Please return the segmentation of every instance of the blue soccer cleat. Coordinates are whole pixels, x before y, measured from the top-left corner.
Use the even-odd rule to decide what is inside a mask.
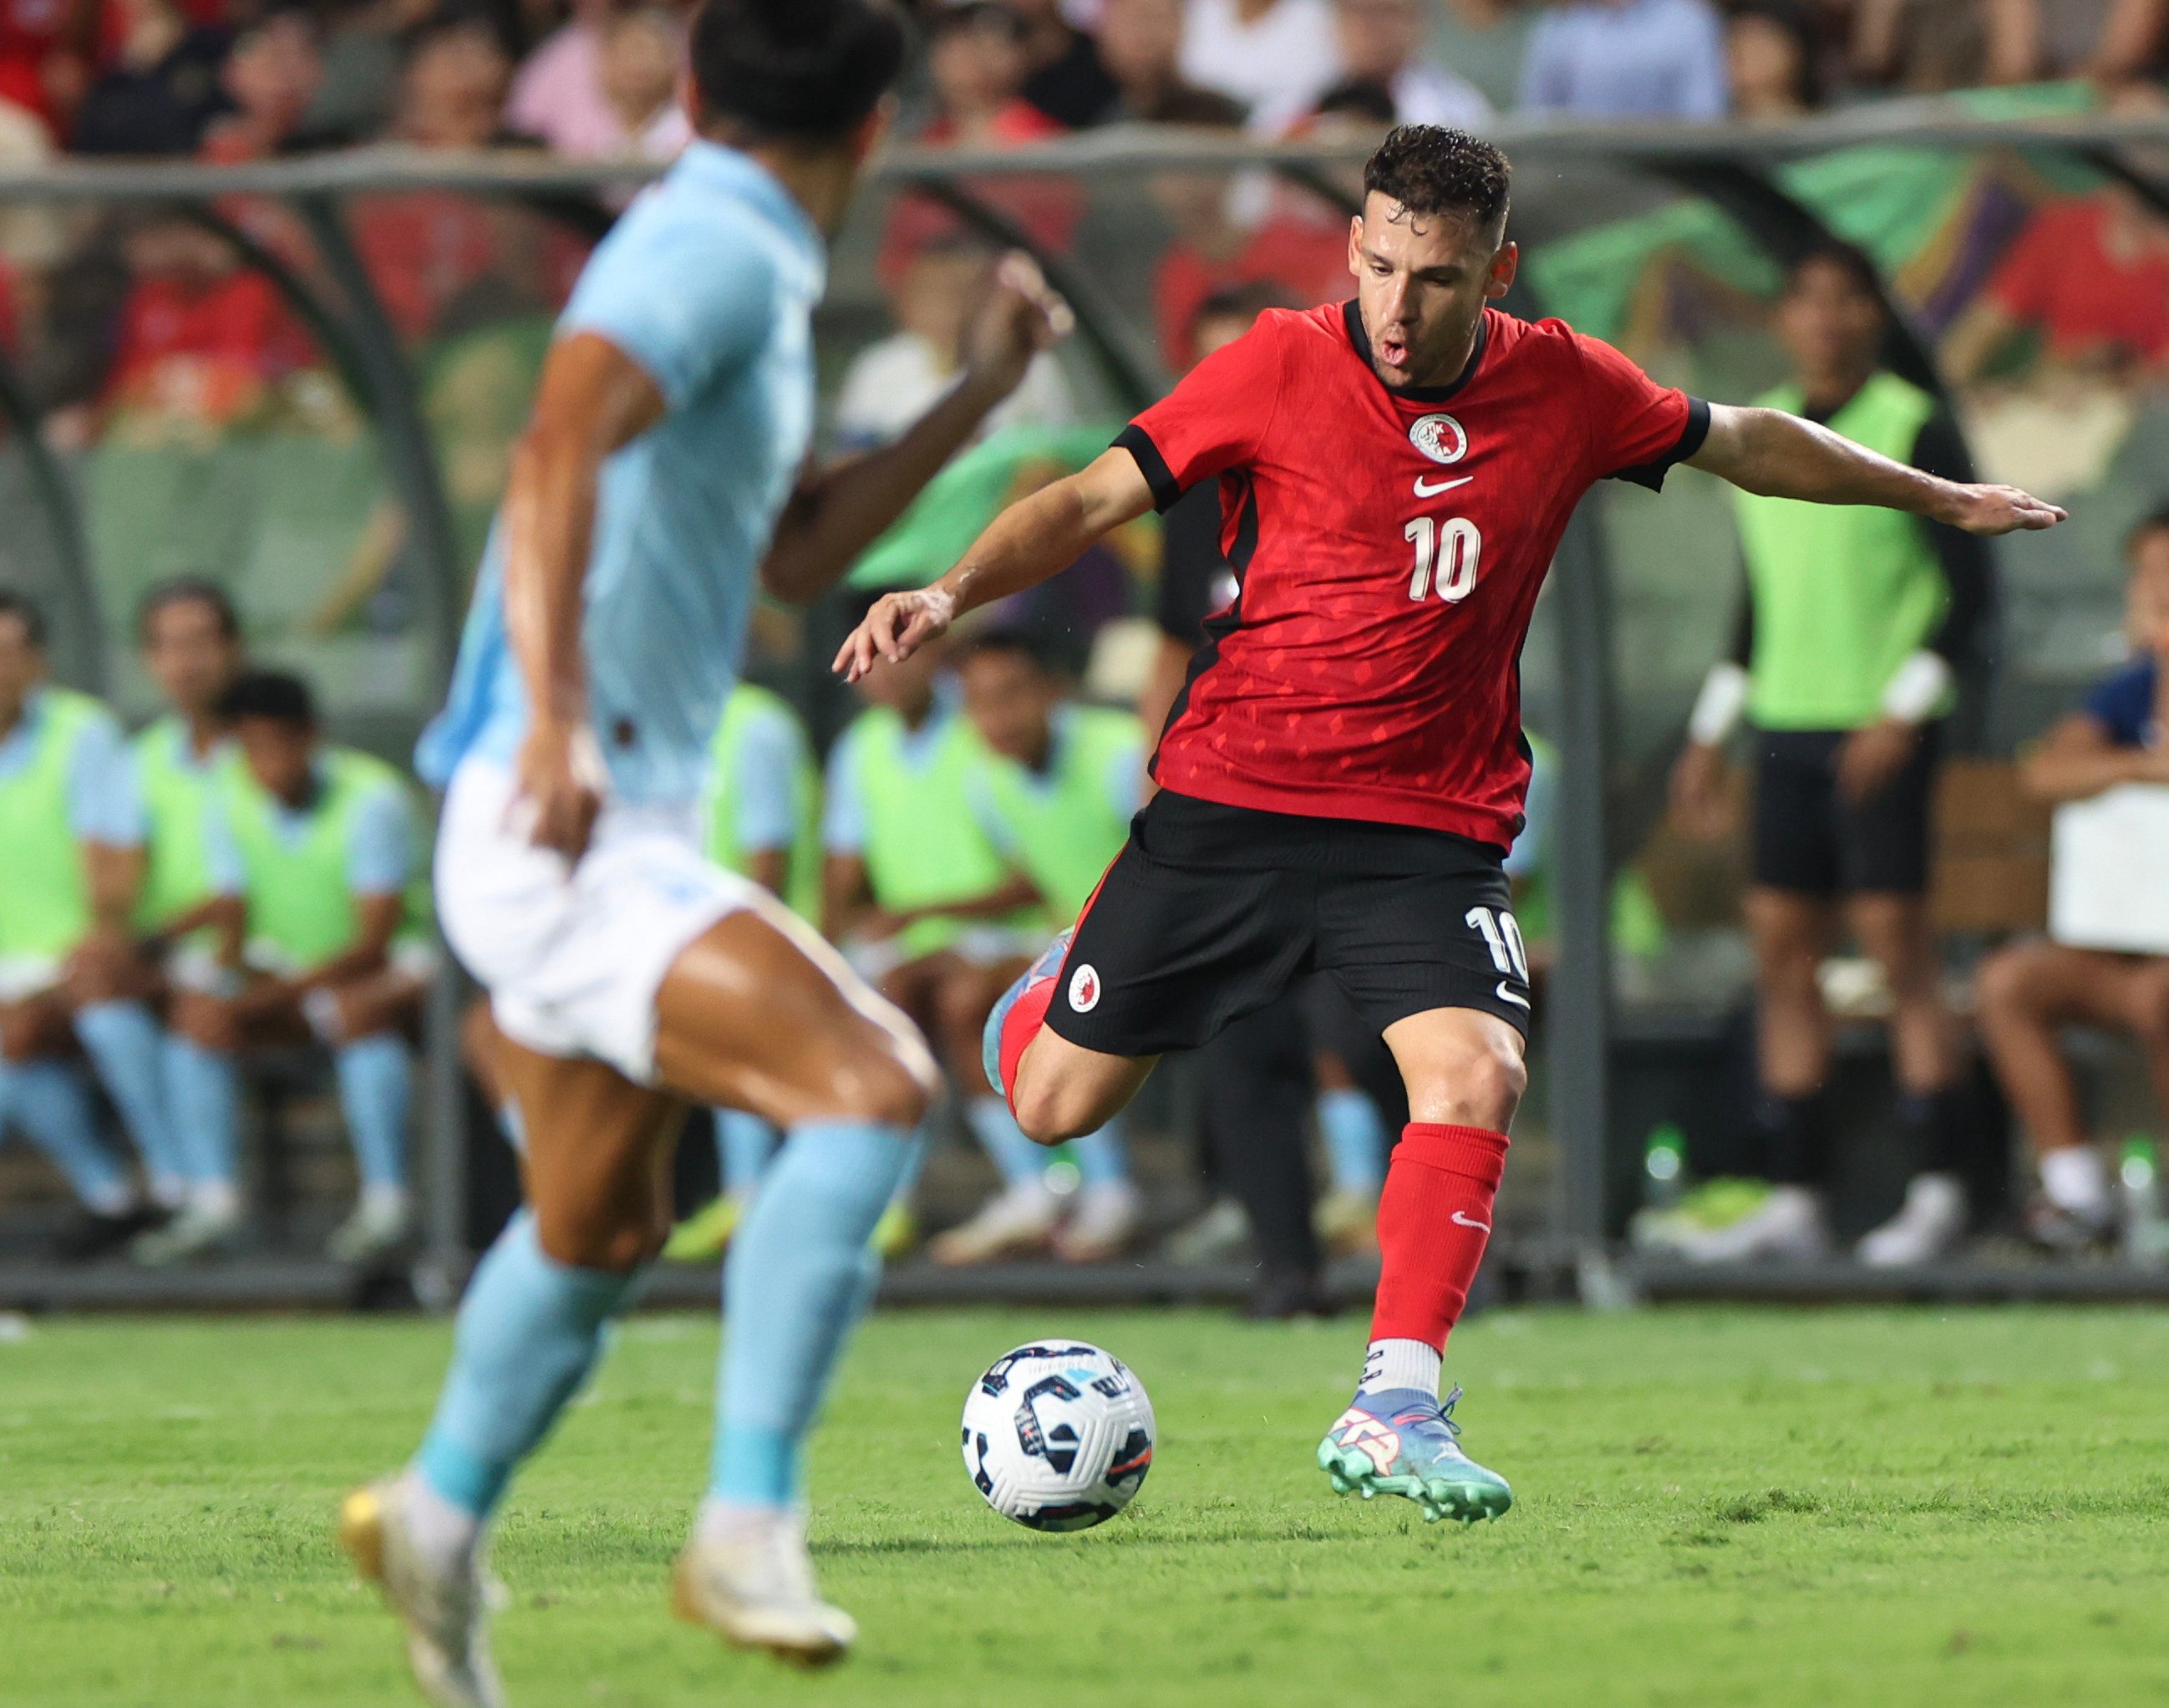
[[[1068,955],[1074,928],[1064,929],[1042,954],[995,1002],[982,1030],[983,1065],[991,1087],[1007,1102],[1010,1092],[1001,1070],[1002,1029],[1011,1011],[1027,993],[1058,978]]]
[[[1450,1415],[1463,1390],[1457,1385],[1442,1402],[1433,1395],[1415,1387],[1358,1394],[1317,1449],[1317,1463],[1328,1473],[1336,1493],[1359,1492],[1366,1500],[1381,1493],[1400,1495],[1416,1503],[1428,1522],[1452,1518],[1466,1524],[1502,1516],[1512,1504],[1512,1492],[1505,1480],[1468,1458],[1458,1445],[1459,1428]]]

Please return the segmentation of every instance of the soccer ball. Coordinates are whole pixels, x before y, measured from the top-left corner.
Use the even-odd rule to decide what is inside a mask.
[[[1095,1527],[1122,1510],[1136,1494],[1151,1465],[1156,1429],[1152,1408],[1141,1383],[1121,1361],[1091,1344],[1057,1340],[1018,1347],[999,1359],[971,1386],[963,1408],[962,1436],[964,1465],[978,1491],[995,1512],[1035,1529],[1064,1531]]]

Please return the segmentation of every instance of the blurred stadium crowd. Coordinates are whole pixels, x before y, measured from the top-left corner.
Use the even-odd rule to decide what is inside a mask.
[[[436,966],[427,909],[427,806],[394,769],[327,736],[368,675],[418,717],[434,692],[361,646],[413,621],[407,517],[338,457],[354,430],[316,329],[230,232],[307,275],[322,258],[294,207],[254,195],[225,199],[226,234],[189,211],[147,204],[86,212],[0,202],[0,335],[57,451],[113,452],[87,483],[94,547],[110,542],[158,715],[131,739],[112,712],[49,681],[39,605],[0,597],[0,1119],[56,1165],[83,1207],[53,1252],[169,1264],[248,1241],[251,1093],[307,1082],[326,1059],[358,1186],[329,1253],[365,1264],[411,1240],[416,1038]],[[789,899],[922,1022],[951,1074],[956,1125],[991,1162],[992,1189],[927,1243],[935,1261],[962,1266],[1031,1251],[1098,1262],[1158,1240],[1181,1261],[1257,1252],[1262,1313],[1314,1308],[1325,1256],[1363,1252],[1400,1097],[1390,1062],[1328,988],[1239,1022],[1195,1066],[1212,1094],[1153,1118],[1181,1128],[1207,1193],[1166,1192],[1112,1129],[1047,1157],[1022,1139],[984,1079],[978,1027],[992,1000],[1090,891],[1148,783],[1142,760],[1228,577],[1207,492],[936,655],[876,673],[860,707],[744,686],[718,729],[709,823],[713,851]],[[2161,110],[2169,0],[967,0],[917,6],[925,46],[900,126],[925,147],[996,151],[1124,121],[1293,139],[1369,136],[1395,120],[1485,125],[1509,113],[1756,125],[1892,97],[2051,84],[2046,110]],[[668,160],[688,136],[674,99],[686,9],[607,0],[408,0],[260,7],[232,0],[15,0],[0,8],[0,167],[34,167],[61,153],[244,162],[354,147]],[[2169,230],[2128,187],[2036,179],[1927,184],[1938,227],[1900,206],[1927,159],[1824,195],[1883,196],[1917,258],[1897,287],[1931,336],[1977,451],[2054,495],[2029,456],[2080,487],[2117,456],[2169,364]],[[525,382],[585,249],[575,232],[445,191],[398,189],[351,200],[353,244],[397,336],[415,357],[467,568],[493,505]],[[2134,1034],[2169,1108],[2169,961],[2038,943],[2025,906],[1975,910],[1963,995],[1923,1023],[1976,1017],[2001,1090],[2045,1157],[2034,1231],[2067,1251],[2109,1238],[2117,1191],[2058,1050],[2066,1021]],[[1180,372],[1268,309],[1346,295],[1345,219],[1239,175],[1159,170],[1138,203],[1170,229],[1133,291],[1168,370]],[[899,433],[960,370],[993,252],[935,199],[898,195],[882,209],[869,259],[883,324],[833,373],[826,444],[845,455]],[[1966,773],[1985,814],[2046,841],[2041,803],[2166,782],[2159,660],[2169,658],[2169,524],[2123,528],[2134,655],[2027,766]],[[1676,1129],[1651,1129],[1641,1236],[1690,1259],[1816,1255],[1829,1246],[1827,1113],[1762,1086],[1763,1154],[1684,1198]],[[1715,237],[1659,211],[1546,258],[1545,303],[1658,367],[1682,334],[1773,290]],[[993,509],[1105,446],[1111,413],[1069,363],[1048,356],[852,579],[861,590],[935,574]],[[187,475],[149,457],[241,429],[280,447],[256,503],[344,518],[335,574],[289,576],[274,528],[228,562]],[[1740,798],[1715,771],[1679,798],[1612,895],[1612,945],[1628,982],[1693,924],[1678,846],[1740,840]],[[1950,1250],[1969,1220],[1956,1178],[2006,1168],[2001,1137],[1972,1103],[1908,1103],[1916,1182],[1870,1261],[1907,1262]],[[1558,755],[1537,733],[1529,827],[1514,856],[1516,906],[1539,975],[1550,965]],[[775,1143],[757,1122],[716,1118],[718,1194],[679,1227],[675,1256],[718,1250]],[[1059,179],[988,180],[984,198],[1057,254],[1101,235],[1084,190]],[[1905,1010],[1909,964],[1887,955],[1868,1014]],[[805,638],[780,622],[758,633],[765,681]],[[1762,994],[1816,969],[1763,948]],[[1846,1002],[1834,990],[1795,1005],[1810,1033]],[[242,645],[269,633],[288,671],[253,669]],[[896,1248],[919,1239],[908,1197],[883,1226]],[[2050,727],[2029,705],[2012,741]]]

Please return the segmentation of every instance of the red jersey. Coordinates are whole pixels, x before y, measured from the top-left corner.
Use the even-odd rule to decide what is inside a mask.
[[[1158,781],[1176,793],[1239,808],[1431,828],[1507,847],[1519,830],[1530,766],[1520,723],[1519,657],[1542,581],[1575,506],[1594,482],[1614,476],[1658,487],[1667,467],[1700,448],[1708,408],[1655,382],[1622,354],[1553,320],[1531,323],[1487,308],[1469,366],[1452,386],[1393,392],[1376,375],[1354,302],[1304,312],[1268,311],[1249,334],[1209,357],[1116,440],[1136,456],[1163,510],[1193,483],[1218,477],[1223,506],[1222,547],[1239,579],[1236,598],[1214,617],[1153,763]]]

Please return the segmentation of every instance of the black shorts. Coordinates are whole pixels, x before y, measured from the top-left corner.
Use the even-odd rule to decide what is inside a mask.
[[[1920,895],[1927,889],[1934,780],[1941,743],[1941,726],[1924,727],[1911,761],[1879,794],[1857,805],[1845,801],[1836,787],[1836,762],[1847,731],[1758,731],[1755,741],[1756,757],[1754,797],[1753,878],[1758,886],[1820,897],[1861,893]]]
[[[1329,975],[1374,1032],[1428,1009],[1462,1006],[1495,1014],[1527,1034],[1529,998],[1527,964],[1499,850],[1445,832],[1230,808],[1163,791],[1133,819],[1130,838],[1082,915],[1046,1022],[1060,1036],[1086,1049],[1132,1057],[1197,1048],[1233,1021],[1268,1005],[1313,971]]]

